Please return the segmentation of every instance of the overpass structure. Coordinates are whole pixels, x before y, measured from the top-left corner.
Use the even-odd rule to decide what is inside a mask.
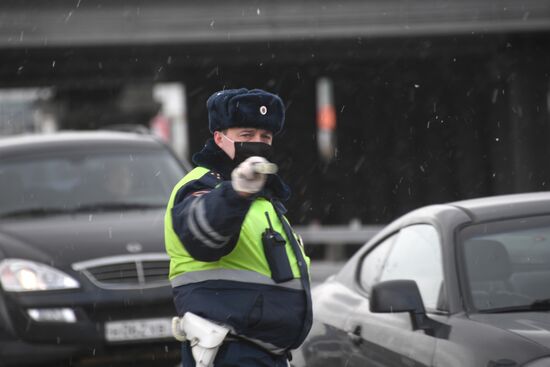
[[[282,1],[252,0],[225,1],[205,0],[198,2],[167,0],[150,1],[142,0],[51,0],[46,2],[38,0],[5,0],[0,5],[0,48],[30,48],[121,45],[137,45],[203,43],[229,43],[259,41],[334,39],[361,37],[375,37],[517,32],[550,30],[550,2],[546,0],[483,0],[419,0],[415,1],[395,0],[341,0],[337,1],[323,0]]]
[[[254,57],[260,62],[309,59],[312,53],[321,59],[340,53],[344,56],[349,55],[350,43],[366,42],[370,40],[415,37],[461,36],[539,32],[550,31],[550,1],[546,0],[419,0],[415,1],[397,0],[304,0],[300,1],[234,0],[227,1],[205,0],[199,2],[166,0],[151,1],[143,0],[5,0],[0,3],[0,79],[4,85],[28,85],[41,82],[47,84],[78,79],[85,81],[102,74],[112,78],[137,73],[144,78],[161,78],[168,73],[165,69],[177,69],[193,63],[208,63],[209,59],[223,58],[222,63],[238,63]],[[384,45],[380,46],[388,53],[395,48]],[[148,65],[139,65],[145,57]],[[363,51],[372,55],[372,49]]]

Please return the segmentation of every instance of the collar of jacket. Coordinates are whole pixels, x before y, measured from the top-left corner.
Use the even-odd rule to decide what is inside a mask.
[[[193,163],[199,166],[205,167],[220,174],[224,180],[230,180],[232,171],[235,167],[233,160],[231,160],[223,150],[217,146],[212,138],[209,138],[205,144],[202,150],[192,155],[192,159]],[[287,201],[291,194],[290,188],[288,186],[278,175],[269,175],[265,189],[258,196],[265,196],[269,198],[274,197],[282,201]]]

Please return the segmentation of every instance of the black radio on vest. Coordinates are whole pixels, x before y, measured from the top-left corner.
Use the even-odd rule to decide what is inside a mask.
[[[290,265],[286,251],[286,246],[285,248],[286,241],[281,234],[277,232],[273,229],[271,221],[267,211],[265,213],[269,226],[262,235],[262,241],[264,250],[268,264],[269,264],[273,280],[278,283],[284,282],[294,278]]]

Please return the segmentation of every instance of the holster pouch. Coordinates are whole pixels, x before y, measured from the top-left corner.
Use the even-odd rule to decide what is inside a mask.
[[[193,357],[197,367],[212,367],[214,360],[219,348],[229,331],[229,329],[201,317],[190,312],[186,312],[182,318],[174,318],[172,321],[172,329],[175,339],[182,341],[189,341]]]
[[[286,241],[281,234],[268,227],[262,235],[262,241],[265,255],[270,268],[273,280],[277,283],[288,281],[294,278],[285,247]]]

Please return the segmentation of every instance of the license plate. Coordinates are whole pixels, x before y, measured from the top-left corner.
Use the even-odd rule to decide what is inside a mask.
[[[160,339],[173,338],[171,327],[171,318],[156,318],[152,319],[128,320],[123,321],[107,322],[105,324],[105,337],[108,342],[113,342],[130,341],[143,340]]]

